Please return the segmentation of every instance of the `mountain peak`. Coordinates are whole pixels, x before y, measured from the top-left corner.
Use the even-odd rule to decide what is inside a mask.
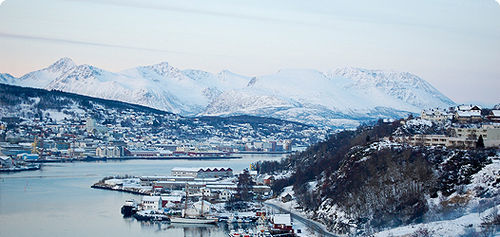
[[[351,67],[347,67],[341,68],[335,70],[330,73],[338,76],[343,76],[356,79],[361,79],[361,78],[370,80],[377,79],[394,80],[407,79],[418,80],[422,80],[421,78],[411,73],[407,72],[401,72],[390,70],[377,70],[361,68]]]
[[[70,69],[75,67],[76,65],[72,59],[68,57],[63,57],[48,67],[49,70],[54,71],[66,71]]]
[[[149,67],[162,71],[166,70],[172,67],[167,61],[165,61],[155,64],[154,64]]]
[[[12,83],[15,78],[15,77],[7,73],[0,73],[0,83],[8,83],[6,84]]]
[[[180,70],[170,65],[168,62],[164,61],[165,62],[160,62],[160,63],[148,66],[140,67],[146,69],[153,71],[159,75],[165,77],[165,76],[170,77],[177,77],[181,73]]]
[[[226,80],[226,76],[227,77],[234,75],[238,75],[234,73],[227,69],[225,69],[221,71],[218,74],[219,78],[223,79],[221,80]]]
[[[162,62],[155,64],[152,66],[165,67],[169,67],[169,63],[166,61],[162,61]]]

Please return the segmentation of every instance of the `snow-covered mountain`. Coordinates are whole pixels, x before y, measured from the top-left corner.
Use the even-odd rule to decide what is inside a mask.
[[[272,117],[324,126],[354,127],[364,120],[405,116],[410,112],[419,112],[422,108],[437,107],[448,107],[454,103],[424,80],[410,73],[392,72],[351,68],[344,68],[324,73],[316,70],[281,70],[274,74],[254,77],[239,75],[226,70],[216,74],[198,70],[180,70],[165,62],[154,65],[137,67],[119,72],[110,72],[88,65],[78,65],[68,58],[63,58],[48,67],[25,75],[17,79],[7,74],[0,74],[0,83],[47,89],[51,89],[138,104],[189,116],[204,115],[222,116],[244,114]]]
[[[14,83],[15,77],[12,76],[12,75],[5,73],[0,73],[0,83],[9,84],[10,84]]]

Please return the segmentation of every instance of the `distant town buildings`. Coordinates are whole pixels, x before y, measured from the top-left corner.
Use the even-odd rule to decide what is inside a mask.
[[[34,117],[30,111],[12,111],[0,117],[0,149],[6,155],[16,159],[18,154],[38,154],[40,158],[63,159],[75,159],[91,157],[106,158],[134,157],[143,158],[166,158],[174,156],[193,157],[219,157],[228,156],[235,152],[291,152],[309,145],[312,140],[321,139],[326,135],[326,130],[302,125],[294,125],[281,126],[277,124],[263,125],[265,129],[255,128],[248,123],[244,122],[233,124],[222,124],[217,127],[197,119],[184,121],[178,116],[168,114],[162,115],[136,111],[129,109],[121,111],[104,109],[98,106],[84,113],[71,111],[62,111],[67,117],[58,121],[43,113]],[[154,126],[161,126],[154,121],[163,120],[161,129]],[[32,159],[25,155],[24,159]],[[293,129],[297,126],[298,130]]]

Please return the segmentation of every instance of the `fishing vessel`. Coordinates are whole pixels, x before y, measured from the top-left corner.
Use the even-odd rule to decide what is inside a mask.
[[[188,198],[189,193],[188,192],[188,186],[186,183],[186,198],[183,212],[181,217],[171,217],[170,219],[171,223],[184,224],[214,224],[216,223],[218,219],[214,217],[208,217],[204,215],[204,196],[202,191],[202,194],[201,207],[199,215],[194,216],[190,216],[187,214]]]
[[[126,200],[124,205],[121,208],[121,213],[122,213],[124,217],[129,217],[136,213],[138,209],[138,207],[136,201],[132,199],[128,200]]]
[[[137,220],[142,221],[169,221],[170,219],[168,215],[161,211],[155,210],[141,210],[143,211],[139,211],[133,215]]]

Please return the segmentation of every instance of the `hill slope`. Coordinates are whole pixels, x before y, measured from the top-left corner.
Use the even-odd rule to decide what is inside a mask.
[[[262,162],[255,165],[261,173],[273,173],[282,178],[275,181],[272,189],[278,193],[286,187],[295,193],[295,202],[300,206],[306,215],[325,224],[330,230],[340,234],[369,235],[382,230],[413,224],[430,223],[457,218],[482,211],[491,208],[500,207],[500,182],[498,170],[499,165],[498,150],[465,150],[437,147],[418,147],[387,141],[380,139],[395,133],[401,125],[397,120],[393,123],[379,123],[372,127],[361,127],[355,131],[345,131],[332,135],[329,139],[312,146],[302,153],[291,156],[279,162]],[[483,226],[472,226],[470,231],[482,231]],[[462,225],[463,229],[470,228]]]

